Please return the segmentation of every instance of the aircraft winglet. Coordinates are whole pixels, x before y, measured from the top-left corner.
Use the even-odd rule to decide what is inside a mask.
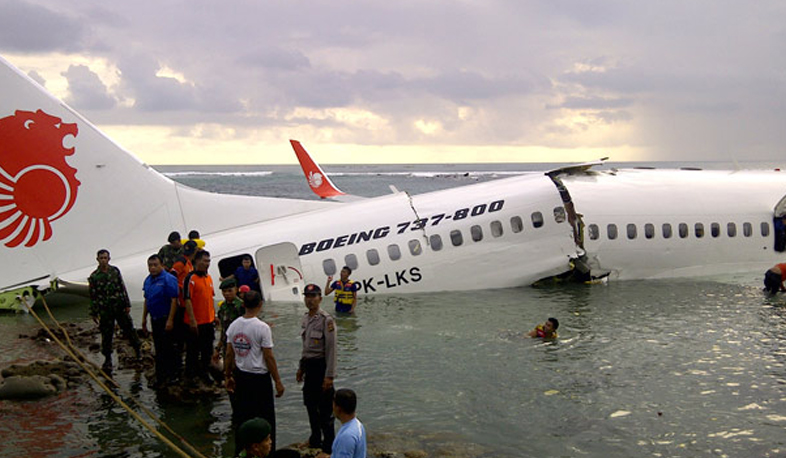
[[[311,190],[321,198],[335,198],[339,196],[345,196],[346,194],[337,188],[317,163],[311,157],[298,140],[289,140],[296,154]]]

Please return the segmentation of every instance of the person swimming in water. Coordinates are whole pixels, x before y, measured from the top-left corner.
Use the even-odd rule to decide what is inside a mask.
[[[543,324],[537,325],[535,329],[528,333],[529,337],[535,338],[554,339],[558,337],[556,330],[557,330],[559,326],[559,322],[556,318],[550,317]]]

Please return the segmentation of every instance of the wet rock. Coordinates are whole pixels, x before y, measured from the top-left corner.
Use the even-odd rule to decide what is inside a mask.
[[[52,376],[56,376],[65,383],[76,383],[82,381],[85,376],[78,364],[71,361],[35,361],[28,364],[16,364],[5,368],[0,371],[0,375],[4,378],[8,378],[18,376],[24,377],[39,376],[47,377]]]
[[[57,394],[65,389],[66,383],[64,379],[56,375],[42,376],[43,375],[21,376],[17,375],[6,378],[0,388],[0,399],[23,400],[36,399]]]

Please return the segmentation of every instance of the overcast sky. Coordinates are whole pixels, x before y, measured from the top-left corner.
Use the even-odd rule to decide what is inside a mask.
[[[786,4],[783,0],[731,1],[724,0],[600,1],[573,0],[267,1],[50,1],[0,0],[0,54],[90,119],[122,145],[149,163],[294,163],[287,139],[300,139],[320,163],[589,161],[605,155],[614,160],[784,160],[786,153]]]

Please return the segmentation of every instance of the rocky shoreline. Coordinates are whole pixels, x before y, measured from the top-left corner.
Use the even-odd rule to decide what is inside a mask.
[[[33,361],[23,364],[13,364],[1,369],[0,400],[17,401],[35,400],[57,395],[68,389],[92,380],[88,374],[67,355],[58,359]],[[440,457],[475,458],[490,455],[491,450],[476,444],[468,443],[454,433],[425,434],[417,431],[402,431],[394,433],[368,433],[368,456],[376,458],[417,458]],[[133,370],[142,372],[149,381],[154,381],[154,358],[152,352],[152,337],[143,335],[138,329],[142,343],[142,357],[137,359],[125,340],[120,338],[113,339],[118,364],[116,370]],[[156,389],[158,394],[176,402],[197,403],[206,396],[221,396],[224,389],[218,385],[197,385],[175,384]],[[83,353],[97,353],[100,349],[100,336],[97,328],[89,323],[62,323],[73,345]],[[56,348],[56,344],[43,328],[32,335],[19,334],[18,339],[30,339],[40,345]],[[309,448],[303,444],[291,444],[283,448],[295,451],[303,458],[314,458],[321,450]],[[52,331],[63,344],[67,342],[63,331],[53,327]],[[95,373],[99,373],[97,365],[78,356],[84,362],[91,366]],[[58,355],[63,351],[57,346]]]

